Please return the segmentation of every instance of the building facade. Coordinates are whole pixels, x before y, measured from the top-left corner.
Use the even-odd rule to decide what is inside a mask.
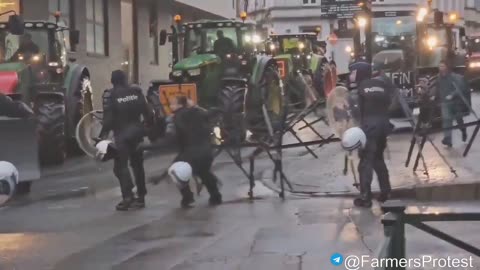
[[[168,79],[171,66],[171,46],[159,46],[159,33],[161,29],[169,29],[172,23],[172,19],[175,14],[181,14],[185,21],[206,18],[210,19],[236,16],[236,2],[224,6],[225,0],[210,0],[206,2],[193,0],[47,0],[6,0],[0,2],[0,10],[14,9],[23,15],[25,21],[32,20],[44,20],[55,21],[54,13],[60,11],[60,24],[80,31],[80,43],[74,47],[68,46],[68,60],[84,64],[89,68],[96,107],[100,107],[100,98],[104,89],[110,87],[110,75],[112,70],[121,69],[127,72],[130,82],[139,84],[143,89],[147,89],[151,80],[158,79]]]

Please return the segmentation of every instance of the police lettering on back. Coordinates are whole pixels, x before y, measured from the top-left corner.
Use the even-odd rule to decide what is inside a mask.
[[[137,101],[139,97],[136,95],[129,95],[129,96],[117,98],[117,102],[120,103],[126,103],[134,101]]]
[[[372,93],[376,92],[383,93],[385,92],[385,89],[380,87],[374,87],[376,86],[369,88],[365,88],[363,91],[366,93]]]

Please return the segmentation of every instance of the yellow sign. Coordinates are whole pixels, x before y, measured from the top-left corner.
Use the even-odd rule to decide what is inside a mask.
[[[0,13],[6,12],[12,10],[16,12],[18,14],[20,14],[20,0],[0,0]],[[9,14],[0,17],[0,21],[8,21],[9,16],[7,15],[11,15],[13,14]]]
[[[159,90],[160,101],[167,115],[171,115],[172,111],[171,106],[177,103],[176,98],[182,96],[186,96],[196,104],[197,104],[197,91],[196,84],[172,84],[168,85],[160,85]]]

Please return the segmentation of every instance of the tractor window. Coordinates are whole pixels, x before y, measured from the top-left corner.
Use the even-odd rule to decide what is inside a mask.
[[[39,55],[33,59],[47,59],[50,52],[49,40],[52,38],[53,34],[44,29],[26,29],[24,35],[20,36],[13,35],[5,31],[0,32],[0,62],[21,61],[29,61],[35,55]]]
[[[286,38],[283,38],[279,40],[280,51],[284,53],[292,54],[296,54],[302,52],[311,52],[312,50],[312,44],[310,40],[302,38],[294,37],[290,37]]]
[[[221,46],[226,44],[229,45],[233,45],[234,49],[238,47],[238,41],[237,32],[236,28],[232,27],[218,28],[200,28],[188,29],[185,38],[185,55],[187,56],[194,55],[200,53],[214,53],[214,49],[215,43],[221,42]],[[218,37],[223,34],[223,39]]]
[[[382,37],[411,36],[416,35],[416,21],[414,17],[410,16],[399,16],[395,17],[381,17],[373,18],[372,23],[372,32],[376,35]]]
[[[55,53],[60,56],[60,62],[61,60],[63,66],[66,66],[67,62],[67,40],[65,36],[63,31],[59,31],[58,30],[57,35],[55,42]]]

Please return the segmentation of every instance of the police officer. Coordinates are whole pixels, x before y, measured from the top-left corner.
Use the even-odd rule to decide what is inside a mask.
[[[213,205],[217,205],[222,203],[222,197],[218,189],[218,178],[211,172],[211,168],[214,158],[211,143],[211,130],[209,122],[209,116],[207,111],[197,106],[191,105],[186,97],[180,97],[177,99],[178,107],[174,113],[174,117],[173,121],[175,127],[177,143],[179,147],[179,153],[174,162],[181,161],[189,163],[192,168],[194,176],[198,176],[210,194],[209,204]],[[187,207],[194,202],[194,196],[188,185],[180,190],[182,197],[181,203],[182,207]]]
[[[0,116],[14,117],[18,117],[21,118],[28,117],[34,114],[33,112],[25,103],[17,101],[14,101],[9,97],[5,95],[0,93]]]
[[[360,188],[361,196],[355,199],[354,204],[359,207],[372,207],[371,183],[373,178],[373,173],[375,170],[379,183],[381,193],[378,199],[381,203],[388,199],[391,189],[388,170],[384,160],[384,151],[387,145],[387,137],[392,128],[389,119],[389,112],[391,109],[392,101],[396,94],[395,90],[385,79],[379,66],[374,66],[373,71],[372,78],[366,77],[358,77],[358,74],[364,74],[368,75],[369,72],[365,70],[357,70],[358,93],[360,117],[360,126],[367,136],[367,142],[365,147],[360,150],[360,162],[358,168],[360,179]],[[370,68],[362,65],[360,69]]]
[[[138,147],[146,134],[144,125],[141,121],[141,115],[147,124],[151,124],[152,118],[144,95],[138,86],[128,86],[126,74],[120,70],[112,71],[111,82],[114,88],[106,90],[103,95],[103,106],[104,114],[103,127],[100,136],[101,139],[105,139],[110,131],[113,131],[115,146],[117,154],[114,160],[114,174],[119,179],[123,200],[115,207],[119,211],[125,211],[129,209],[137,209],[145,207],[145,196],[147,192],[145,184],[145,175],[143,163],[143,152]],[[135,197],[132,191],[133,187],[132,178],[128,166],[129,161],[134,175],[137,189],[137,197]]]

